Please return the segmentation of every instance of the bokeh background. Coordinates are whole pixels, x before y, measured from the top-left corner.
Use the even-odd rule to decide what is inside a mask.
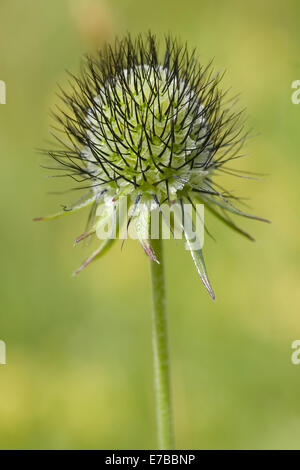
[[[0,0],[0,78],[7,84],[7,105],[0,105],[1,211],[0,338],[7,344],[7,365],[0,367],[0,448],[5,449],[148,449],[156,446],[152,373],[150,288],[148,260],[136,242],[128,241],[121,253],[120,242],[103,258],[74,279],[70,275],[90,251],[86,248],[73,248],[73,240],[85,229],[86,213],[38,225],[32,222],[33,217],[54,212],[72,200],[72,194],[53,195],[48,193],[69,188],[70,183],[47,178],[35,149],[45,145],[51,120],[47,111],[57,103],[57,84],[67,85],[66,69],[77,73],[83,53],[128,30],[133,33],[151,30],[160,37],[171,31],[197,48],[201,60],[205,63],[214,57],[215,67],[227,70],[223,87],[232,86],[233,93],[241,93],[241,105],[247,107],[249,127],[254,127],[258,135],[246,145],[249,157],[238,162],[236,167],[269,175],[261,181],[249,181],[232,177],[223,181],[225,186],[250,199],[251,210],[272,220],[272,225],[241,221],[257,240],[255,244],[242,239],[207,214],[206,221],[217,242],[206,237],[205,254],[210,277],[217,295],[216,303],[212,302],[198,278],[191,259],[180,243],[165,242],[173,397],[177,447],[181,449],[258,449],[299,448],[300,414],[300,367],[291,363],[291,341],[300,338],[299,285],[299,189],[300,107],[291,103],[291,82],[300,78],[300,3],[296,0],[208,1],[196,0],[140,0],[80,1]]]

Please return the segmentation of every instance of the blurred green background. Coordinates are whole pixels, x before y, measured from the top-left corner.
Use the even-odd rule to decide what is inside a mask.
[[[213,56],[216,68],[227,69],[223,87],[232,86],[233,93],[241,93],[241,105],[247,107],[249,123],[259,134],[246,145],[249,157],[238,162],[236,167],[269,174],[263,181],[249,181],[232,177],[224,179],[224,185],[249,199],[253,212],[271,219],[272,225],[240,221],[257,239],[255,244],[244,240],[207,214],[206,221],[217,242],[206,237],[205,252],[209,274],[217,295],[216,303],[212,302],[198,278],[191,259],[180,243],[166,242],[167,282],[173,395],[177,449],[256,449],[299,448],[300,416],[300,367],[291,363],[291,341],[300,338],[299,285],[299,185],[300,107],[291,103],[291,82],[300,78],[299,1],[255,0],[250,2],[186,0],[120,0],[85,2],[54,0],[47,2],[36,0],[0,0],[0,78],[7,84],[7,105],[0,105],[1,207],[1,304],[0,337],[7,344],[7,365],[0,367],[0,448],[5,449],[144,449],[155,448],[154,400],[152,382],[151,319],[148,261],[137,242],[128,241],[122,251],[119,243],[101,260],[73,280],[71,273],[90,252],[87,248],[73,248],[73,241],[84,229],[87,213],[34,225],[32,217],[54,212],[72,200],[73,194],[54,196],[48,192],[70,188],[70,183],[47,178],[35,149],[46,144],[50,122],[48,111],[56,102],[57,83],[67,84],[65,70],[78,71],[82,54],[117,33],[152,30],[160,37],[169,31],[197,47],[201,62],[207,63]]]

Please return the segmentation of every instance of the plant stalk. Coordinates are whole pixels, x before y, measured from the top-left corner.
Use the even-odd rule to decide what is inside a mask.
[[[155,254],[160,264],[150,260],[152,285],[153,309],[152,319],[153,321],[153,342],[154,364],[154,378],[157,422],[158,438],[158,448],[161,450],[169,450],[174,449],[174,442],[173,423],[171,399],[170,386],[169,359],[167,329],[166,304],[163,253],[162,239],[152,239],[151,244]]]

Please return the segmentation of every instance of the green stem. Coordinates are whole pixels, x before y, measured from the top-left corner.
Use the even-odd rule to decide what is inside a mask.
[[[164,269],[162,239],[152,239],[151,244],[155,254],[160,263],[159,264],[151,260],[152,295],[153,297],[153,341],[154,363],[154,374],[158,437],[158,445],[160,450],[169,450],[174,449],[173,425],[171,401],[169,373],[169,360],[167,334],[167,321],[165,303],[165,290]]]

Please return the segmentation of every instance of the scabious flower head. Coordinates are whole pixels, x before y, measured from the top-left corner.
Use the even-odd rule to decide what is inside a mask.
[[[72,93],[62,92],[62,98],[68,110],[55,115],[65,137],[57,136],[61,148],[47,152],[62,168],[66,168],[66,174],[76,180],[86,192],[78,203],[56,216],[64,215],[92,205],[91,228],[76,241],[97,232],[113,218],[119,231],[123,221],[115,213],[123,196],[128,200],[127,229],[131,222],[145,251],[154,261],[159,261],[152,249],[149,233],[149,218],[152,211],[161,211],[164,204],[171,206],[178,202],[184,217],[185,204],[190,202],[195,212],[197,203],[201,203],[232,228],[251,238],[228,217],[228,212],[249,217],[255,217],[241,211],[232,204],[233,197],[214,183],[214,176],[221,171],[236,173],[226,167],[227,161],[237,158],[245,137],[240,113],[233,110],[234,101],[225,97],[225,93],[219,90],[220,75],[214,72],[210,64],[204,67],[198,62],[194,51],[189,53],[188,47],[167,36],[165,46],[162,54],[154,36],[150,34],[133,40],[129,35],[115,42],[114,46],[108,45],[94,57],[87,57],[80,78],[72,77]],[[193,249],[183,224],[183,231],[197,269],[207,290],[214,297],[206,272],[201,248]],[[82,265],[77,272],[102,254],[110,246],[113,237],[108,236],[101,246]]]

